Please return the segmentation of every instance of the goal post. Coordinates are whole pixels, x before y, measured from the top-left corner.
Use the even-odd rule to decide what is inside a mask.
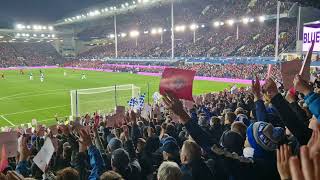
[[[133,84],[128,84],[124,85],[117,85],[106,87],[94,88],[84,89],[70,90],[71,110],[71,115],[74,117],[79,117],[88,113],[92,113],[98,111],[101,113],[108,113],[114,110],[115,107],[119,105],[123,106],[127,106],[127,102],[133,97],[137,97],[140,93],[140,87],[136,86]]]

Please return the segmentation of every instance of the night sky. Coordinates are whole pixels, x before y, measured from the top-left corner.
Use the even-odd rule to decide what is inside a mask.
[[[1,0],[0,5],[0,22],[8,22],[13,21],[23,23],[52,23],[61,18],[79,10],[101,3],[107,2],[110,0]]]

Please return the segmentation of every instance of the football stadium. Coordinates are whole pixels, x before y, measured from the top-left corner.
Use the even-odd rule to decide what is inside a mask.
[[[254,180],[316,180],[320,179],[320,2],[316,0],[151,0],[66,0],[44,1],[31,0],[24,2],[17,0],[4,0],[0,9],[0,180],[46,179],[67,180]]]

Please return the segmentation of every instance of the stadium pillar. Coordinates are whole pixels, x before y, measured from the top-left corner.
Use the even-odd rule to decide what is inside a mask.
[[[162,45],[163,43],[163,32],[161,32],[160,37],[160,41]]]
[[[114,16],[114,30],[115,44],[115,56],[117,59],[118,55],[118,41],[117,30],[117,26],[116,13]]]
[[[173,0],[171,2],[171,57],[173,60],[175,56],[174,53],[175,42],[174,31],[174,11]]]
[[[236,38],[238,41],[239,37],[239,25],[237,23],[236,32]]]
[[[193,33],[193,42],[195,45],[196,39],[196,30],[194,30]]]
[[[297,31],[296,29],[297,33],[297,38],[296,36],[298,42],[300,39],[300,30],[301,16],[301,7],[300,5],[298,9],[297,24]]]
[[[137,48],[138,45],[138,37],[135,38],[135,44]]]
[[[277,60],[279,55],[279,51],[278,53],[279,49],[279,29],[280,13],[280,8],[281,2],[279,1],[277,1],[277,14],[276,29],[276,37],[275,52],[275,60]]]

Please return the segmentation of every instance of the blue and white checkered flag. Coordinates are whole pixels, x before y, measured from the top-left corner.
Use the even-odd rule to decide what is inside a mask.
[[[146,94],[145,93],[141,95],[140,96],[138,100],[138,109],[142,109],[144,105],[145,98]]]
[[[130,107],[134,107],[137,103],[137,99],[134,97],[132,98],[128,101],[128,104]]]

